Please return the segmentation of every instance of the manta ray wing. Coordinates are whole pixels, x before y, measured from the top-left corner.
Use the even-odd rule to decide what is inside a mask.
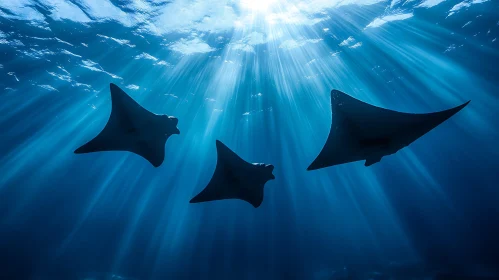
[[[165,144],[169,135],[158,133],[161,129],[154,127],[160,123],[158,120],[159,116],[148,111],[141,106],[116,85],[111,83],[110,85],[112,105],[111,114],[107,123],[102,131],[93,139],[75,151],[76,154],[109,151],[126,151],[134,153],[143,157],[156,167],[160,166],[164,160]]]
[[[228,199],[238,199],[246,201],[256,208],[260,206],[263,200],[264,193],[263,189],[266,181],[260,180],[262,172],[254,165],[245,161],[236,154],[221,142],[217,140],[216,144],[217,150],[217,165],[213,176],[207,186],[197,195],[191,199],[190,203],[195,203],[219,200]]]
[[[380,161],[383,156],[392,154],[413,142],[458,112],[467,105],[469,101],[459,106],[444,111],[424,114],[413,114],[394,111],[374,106],[352,97],[340,91],[334,90],[331,92],[332,114],[332,124],[328,138],[322,150],[307,170],[313,170],[340,164],[362,160],[366,160],[365,166],[369,166]]]

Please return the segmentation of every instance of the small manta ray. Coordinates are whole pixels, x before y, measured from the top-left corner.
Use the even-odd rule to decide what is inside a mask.
[[[167,140],[172,134],[181,134],[177,127],[178,119],[167,115],[158,115],[150,112],[141,106],[115,84],[111,83],[110,86],[112,105],[111,114],[107,123],[103,130],[93,139],[86,144],[74,151],[77,154],[106,151],[126,151],[134,153],[146,159],[155,167],[159,167],[164,162],[165,144]]]
[[[217,155],[217,163],[214,174],[207,186],[196,196],[190,200],[190,203],[195,203],[228,199],[238,199],[243,200],[258,208],[263,201],[264,193],[264,186],[267,181],[275,179],[273,173],[274,165],[259,163],[250,163],[245,161],[221,142],[216,140]]]
[[[322,150],[307,170],[313,170],[355,161],[365,160],[365,166],[370,166],[380,161],[382,157],[393,154],[407,146],[451,117],[465,107],[470,101],[454,108],[438,112],[422,114],[415,114],[398,112],[374,106],[356,99],[338,90],[332,90],[331,94],[332,112],[332,124],[328,138]]]

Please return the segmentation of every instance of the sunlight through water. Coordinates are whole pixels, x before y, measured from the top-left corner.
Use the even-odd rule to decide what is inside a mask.
[[[276,4],[277,0],[241,0],[240,4],[243,8],[248,9],[250,10],[264,13],[268,11],[272,6]]]
[[[340,279],[345,272],[367,280],[379,274],[396,279],[421,279],[436,271],[447,270],[488,275],[498,271],[495,265],[499,259],[498,191],[499,87],[499,5],[498,1],[432,0],[101,0],[0,0],[0,254],[5,260],[0,266],[0,279],[153,279],[272,279],[323,280]],[[402,112],[427,113],[447,109],[472,100],[466,108],[407,147],[367,168],[362,161],[311,171],[306,170],[323,147],[332,124],[331,90],[338,89],[369,104]],[[148,111],[177,117],[180,134],[171,136],[165,145],[165,162],[156,168],[140,156],[127,152],[73,153],[103,129],[111,112],[110,83],[116,84]],[[208,184],[217,163],[216,140],[220,140],[248,162],[273,164],[275,179],[265,184],[263,203],[257,209],[242,200],[226,200],[195,204],[188,202]],[[396,278],[396,273],[412,273],[408,278]]]

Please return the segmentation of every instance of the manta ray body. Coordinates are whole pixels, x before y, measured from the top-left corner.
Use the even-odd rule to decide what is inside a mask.
[[[149,161],[154,167],[158,167],[163,163],[165,154],[165,144],[167,140],[171,135],[180,133],[177,127],[178,119],[167,115],[158,115],[150,112],[141,106],[116,85],[111,83],[110,86],[112,105],[112,109],[111,114],[107,123],[101,132],[94,138],[79,148],[75,150],[75,154],[110,151],[127,151],[138,155]]]
[[[365,160],[365,166],[370,166],[380,161],[382,157],[393,154],[410,144],[448,119],[465,107],[470,101],[458,106],[444,111],[422,114],[415,114],[398,112],[374,106],[352,97],[338,90],[333,90],[331,94],[332,116],[332,123],[329,135],[323,148],[317,157],[306,170],[313,170],[351,162]]]
[[[221,142],[216,140],[217,156],[217,163],[214,174],[205,189],[191,199],[190,203],[195,203],[227,199],[239,199],[248,202],[257,209],[263,201],[264,193],[264,185],[270,180],[275,179],[273,172],[274,166],[268,164],[258,163],[250,163],[245,161]]]

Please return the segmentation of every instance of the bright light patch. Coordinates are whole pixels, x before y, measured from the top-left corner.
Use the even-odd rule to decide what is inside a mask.
[[[241,7],[257,12],[264,12],[268,11],[271,6],[277,1],[275,0],[241,0]]]

